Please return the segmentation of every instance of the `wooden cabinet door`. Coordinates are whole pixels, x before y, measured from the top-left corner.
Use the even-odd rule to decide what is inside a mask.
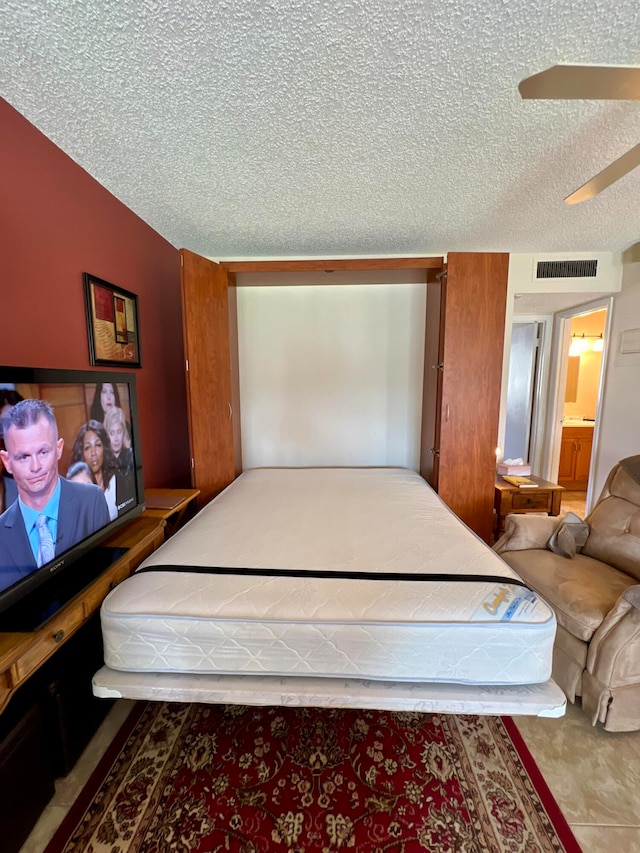
[[[577,488],[581,488],[586,489],[588,485],[593,441],[593,435],[591,430],[585,430],[585,437],[581,437],[578,441],[578,448],[576,456],[575,473],[575,480],[578,485]]]
[[[558,474],[558,483],[566,488],[585,491],[588,485],[593,439],[593,430],[589,427],[563,427]]]
[[[192,486],[201,490],[198,501],[201,507],[235,479],[229,314],[228,279],[226,270],[216,263],[183,249],[181,253],[181,276],[186,378],[192,478]]]
[[[563,436],[561,440],[560,455],[558,473],[558,483],[565,486],[565,483],[573,482],[575,469],[576,445],[576,439]]]
[[[486,542],[490,542],[492,533],[496,460],[495,451],[498,435],[509,256],[505,253],[455,253],[447,254],[446,305],[443,334],[444,338],[438,484],[438,493],[451,509]]]

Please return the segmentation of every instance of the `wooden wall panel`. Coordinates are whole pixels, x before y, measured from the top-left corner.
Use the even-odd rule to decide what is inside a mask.
[[[486,541],[490,541],[492,528],[494,484],[496,463],[495,450],[498,434],[508,267],[509,255],[500,253],[449,253],[447,269],[447,295],[444,329],[444,367],[442,381],[442,413],[438,493],[460,518]]]
[[[199,505],[206,503],[235,478],[229,319],[229,305],[227,271],[219,265],[186,250],[181,250],[181,276],[185,356],[188,366],[186,373],[189,421],[189,432],[192,463],[192,486],[201,490]]]

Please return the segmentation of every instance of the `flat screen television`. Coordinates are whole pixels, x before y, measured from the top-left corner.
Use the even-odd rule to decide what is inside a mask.
[[[111,371],[88,371],[0,366],[0,617],[0,631],[35,630],[124,553],[103,543],[114,531],[144,511],[144,493],[135,374]]]

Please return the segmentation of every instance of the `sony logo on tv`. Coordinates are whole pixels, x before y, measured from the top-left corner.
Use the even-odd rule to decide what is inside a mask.
[[[49,568],[49,572],[51,573],[62,567],[65,563],[65,559],[62,559],[56,563]]]

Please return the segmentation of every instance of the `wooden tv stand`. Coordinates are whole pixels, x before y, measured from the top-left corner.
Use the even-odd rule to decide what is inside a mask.
[[[133,572],[141,562],[161,545],[165,538],[165,521],[161,518],[141,516],[126,525],[102,544],[112,547],[129,549],[125,555],[116,560],[108,569],[64,606],[45,624],[36,631],[27,633],[0,633],[0,713],[4,710],[15,692],[98,611],[103,600],[109,591]]]

